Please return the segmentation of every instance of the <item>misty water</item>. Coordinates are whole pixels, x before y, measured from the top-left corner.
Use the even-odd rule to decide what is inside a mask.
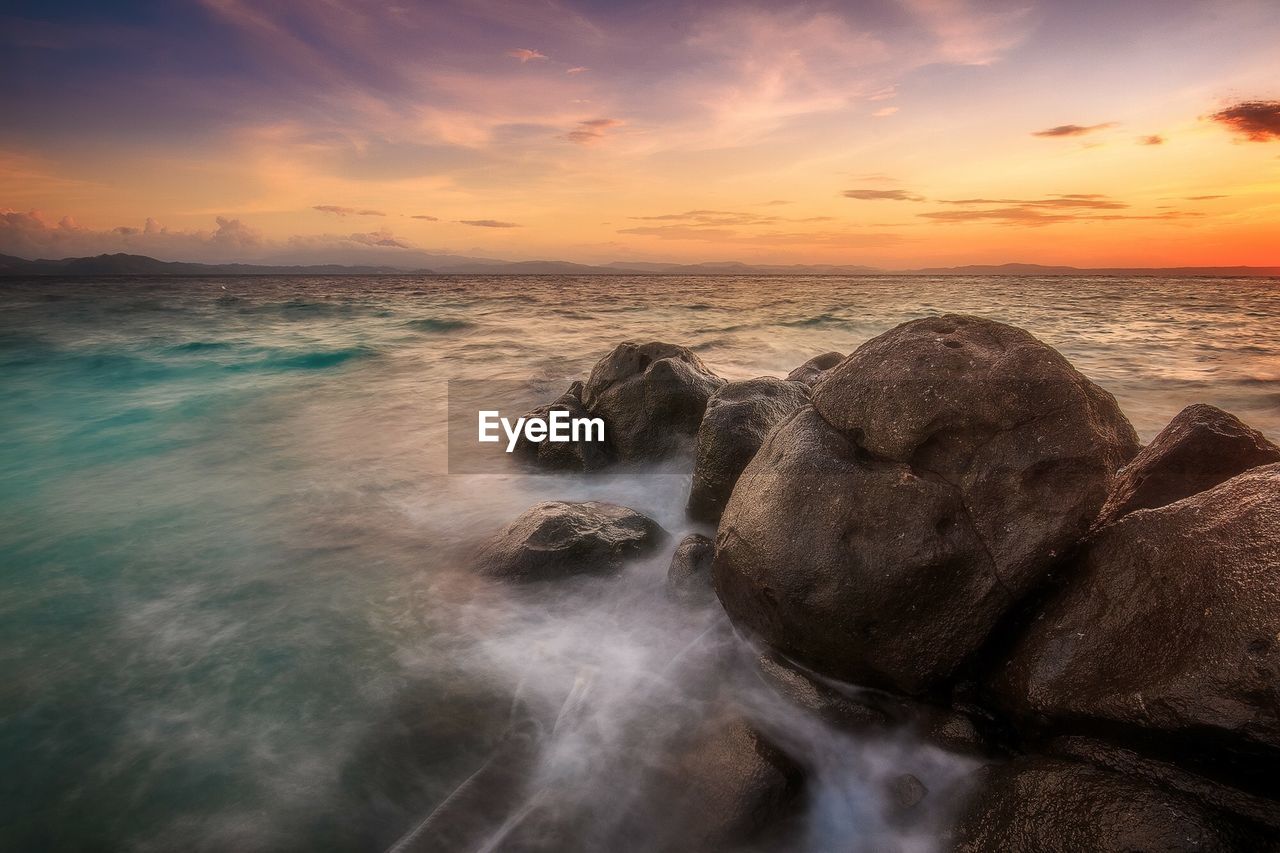
[[[642,770],[661,760],[665,744],[714,707],[732,704],[808,769],[799,837],[813,850],[929,850],[971,763],[900,735],[859,739],[829,729],[724,662],[750,658],[714,606],[695,611],[667,602],[662,584],[675,540],[698,527],[684,519],[688,464],[584,477],[447,473],[445,396],[448,379],[499,379],[526,382],[532,399],[552,399],[622,339],[685,343],[727,379],[782,374],[824,350],[845,351],[907,319],[954,310],[1025,326],[1117,397],[1145,441],[1187,403],[1212,402],[1280,438],[1280,282],[1263,280],[959,278],[277,278],[0,282],[0,850],[384,850],[483,765],[518,714],[549,721],[529,768],[533,793],[492,817],[493,849],[529,810],[564,810],[586,849],[606,843],[625,824],[638,851],[664,831],[657,814],[646,837]],[[516,590],[476,578],[466,563],[476,545],[539,499],[604,499],[653,516],[674,536],[655,558],[634,564],[621,575]],[[929,787],[931,807],[906,825],[887,816],[884,782],[909,771]]]

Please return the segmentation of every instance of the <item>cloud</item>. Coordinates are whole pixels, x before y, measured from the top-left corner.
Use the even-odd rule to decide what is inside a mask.
[[[525,48],[517,48],[507,52],[507,56],[517,59],[523,64],[532,61],[549,59],[546,55],[537,50]]]
[[[696,209],[679,213],[643,216],[632,216],[627,218],[637,221],[649,221],[681,223],[681,227],[700,228],[704,229],[731,226],[741,227],[774,225],[780,223],[806,223],[831,221],[834,217],[822,216],[792,218],[748,212],[707,209]]]
[[[1056,194],[1040,199],[997,199],[979,198],[948,200],[940,200],[941,203],[959,206],[964,209],[933,211],[917,214],[922,218],[941,223],[992,222],[1000,225],[1034,227],[1082,221],[1147,220],[1175,219],[1200,216],[1200,213],[1175,211],[1151,215],[1118,213],[1113,211],[1129,209],[1129,205],[1102,194]]]
[[[795,203],[790,200],[782,199],[774,199],[765,202],[759,203],[763,206],[780,206]]]
[[[869,189],[854,189],[845,191],[841,194],[847,198],[860,200],[925,201],[924,197],[896,189],[887,190]]]
[[[333,214],[340,216],[356,215],[363,216],[387,216],[385,212],[372,209],[360,209],[335,205],[324,204],[322,205],[314,205],[313,209],[321,212]]]
[[[565,138],[569,141],[579,144],[592,144],[605,137],[605,131],[624,125],[623,121],[610,118],[598,118],[589,120],[580,121],[575,129],[566,134]]]
[[[895,114],[899,111],[899,107],[893,106],[887,106],[882,108],[878,109],[871,113],[871,117],[887,117]]]
[[[427,215],[412,215],[410,218],[419,220],[430,221],[434,222],[439,221],[438,217]]]
[[[1149,135],[1138,137],[1137,141],[1139,145],[1148,146],[1156,146],[1164,144],[1165,140],[1164,136],[1158,135]]]
[[[768,231],[757,233],[743,233],[729,228],[701,226],[686,224],[640,226],[618,230],[619,234],[643,236],[665,240],[759,246],[792,246],[801,245],[840,248],[861,248],[882,247],[900,243],[903,238],[899,235],[874,232],[838,231],[793,232],[789,231]]]
[[[569,75],[575,75],[590,71],[590,68],[583,66],[577,66],[566,69],[565,73]]]
[[[1217,194],[1218,195],[1200,195],[1185,197],[1184,200],[1191,201],[1203,201],[1219,199],[1228,197],[1229,196]]]
[[[1101,130],[1116,126],[1116,122],[1107,122],[1099,124],[1084,126],[1072,124],[1062,125],[1044,130],[1033,132],[1032,136],[1045,138],[1072,137],[1083,136]]]
[[[368,259],[368,250],[404,250],[415,248],[386,229],[366,233],[344,234],[295,235],[279,240],[267,238],[260,231],[238,219],[216,216],[212,230],[186,230],[170,228],[148,217],[141,227],[128,225],[99,229],[80,226],[70,215],[52,223],[38,211],[21,212],[0,210],[0,253],[29,258],[79,257],[122,252],[148,255],[164,260],[207,262],[249,262],[269,260],[283,252],[297,250],[305,254],[290,262],[319,262],[317,255],[326,255],[324,262],[361,262]],[[351,256],[352,251],[367,253],[358,257]]]
[[[457,220],[457,223],[472,226],[490,228],[514,228],[521,227],[516,223],[490,219],[479,219],[477,220]]]
[[[1210,119],[1228,128],[1231,132],[1248,140],[1262,142],[1270,140],[1280,140],[1280,101],[1248,101],[1239,103],[1221,110],[1211,115]]]

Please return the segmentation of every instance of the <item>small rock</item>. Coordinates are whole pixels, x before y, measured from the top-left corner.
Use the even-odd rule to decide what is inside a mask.
[[[710,567],[714,552],[714,543],[706,536],[694,533],[685,537],[677,547],[667,574],[666,590],[669,597],[678,602],[694,605],[708,604],[715,601],[715,593],[711,582]]]
[[[787,375],[788,380],[800,382],[811,387],[821,380],[827,371],[839,364],[846,356],[838,352],[832,351],[813,357]]]

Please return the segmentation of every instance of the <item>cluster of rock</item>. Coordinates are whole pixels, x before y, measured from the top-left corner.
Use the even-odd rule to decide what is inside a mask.
[[[978,318],[949,315],[908,322],[844,355],[819,355],[784,379],[724,382],[685,347],[623,343],[598,363],[587,381],[553,403],[605,418],[608,459],[528,454],[539,465],[590,470],[612,462],[658,459],[692,443],[696,451],[688,509],[693,520],[718,525],[715,541],[695,534],[678,544],[668,579],[669,594],[688,603],[718,599],[739,632],[763,648],[758,675],[781,694],[835,724],[855,730],[907,726],[944,748],[989,756],[949,841],[963,851],[1139,851],[1280,849],[1280,505],[1280,448],[1226,412],[1200,404],[1184,410],[1144,449],[1113,397],[1074,369],[1059,353],[1020,329]],[[485,548],[478,565],[492,575],[529,580],[587,571],[615,571],[629,557],[652,552],[665,536],[657,525],[625,508],[563,503],[536,506]],[[760,808],[795,790],[793,774],[752,765],[773,787],[723,780],[718,795],[741,788],[750,792],[751,827],[761,823]]]

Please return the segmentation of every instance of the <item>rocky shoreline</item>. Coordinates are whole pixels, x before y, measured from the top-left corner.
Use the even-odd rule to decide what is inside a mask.
[[[604,418],[608,447],[522,444],[522,459],[544,470],[594,471],[692,453],[689,518],[718,527],[714,540],[695,534],[673,544],[661,527],[634,510],[602,503],[545,502],[530,509],[479,552],[475,570],[500,581],[551,583],[576,574],[616,572],[627,560],[673,547],[667,592],[676,601],[722,605],[757,676],[786,701],[849,732],[910,730],[928,743],[978,759],[968,795],[941,833],[939,847],[965,851],[1251,851],[1280,849],[1280,800],[1274,779],[1280,764],[1280,448],[1226,412],[1203,404],[1186,408],[1145,449],[1114,399],[1049,347],[1022,330],[985,319],[948,314],[904,323],[851,352],[818,355],[785,378],[725,382],[684,346],[625,342],[600,359],[588,378],[545,407]],[[786,849],[801,810],[804,770],[786,754],[785,734],[761,732],[732,708],[714,702],[676,754],[659,761],[653,784],[667,794],[678,840],[654,849]],[[905,774],[889,793],[907,823],[929,790]],[[508,849],[566,849],[567,825]]]

